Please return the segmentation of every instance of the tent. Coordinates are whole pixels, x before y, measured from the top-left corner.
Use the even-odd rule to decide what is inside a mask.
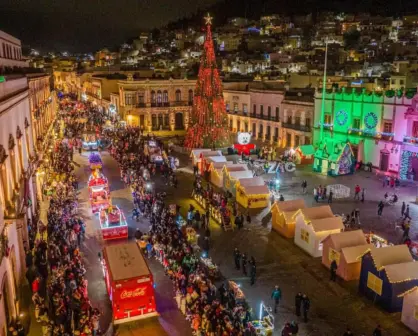
[[[360,257],[373,245],[367,244],[366,238],[362,230],[356,230],[354,231],[349,231],[332,234],[323,240],[323,247],[322,262],[328,269],[333,260],[336,260],[338,266],[337,271],[337,275],[347,281],[359,279],[361,267]]]
[[[279,202],[275,202],[271,209],[272,215],[272,229],[278,232],[282,235],[287,238],[293,238],[295,234],[295,215],[302,209],[307,208],[303,199],[297,199],[293,200]]]
[[[208,149],[195,149],[191,151],[190,158],[191,156],[193,166],[197,165],[200,162],[201,158],[200,154],[203,152],[209,152],[212,150]]]
[[[227,161],[225,157],[223,156],[222,152],[218,150],[219,151],[205,151],[200,153],[199,173],[203,176],[208,169],[211,162],[225,162]]]
[[[400,312],[402,309],[403,298],[401,295],[418,285],[418,262],[414,262],[407,245],[393,245],[379,248],[372,247],[362,256],[361,263],[361,270],[359,282],[359,292],[375,302],[389,312]]]
[[[400,297],[403,297],[403,302],[401,320],[404,324],[416,333],[418,333],[418,286],[412,287],[412,289],[401,294]]]
[[[250,171],[249,171],[247,167],[235,167],[235,165],[231,166],[225,166],[222,171],[223,175],[223,185],[224,189],[228,191],[234,196],[235,196],[236,192],[236,184],[240,178],[252,178],[254,174]]]
[[[225,162],[212,162],[209,167],[208,171],[210,172],[210,182],[216,186],[220,188],[224,187],[223,186],[223,175],[222,171],[224,167],[225,166],[229,167],[234,165],[232,161],[227,161]]]
[[[321,257],[323,248],[322,241],[329,235],[333,233],[338,233],[342,231],[344,227],[341,217],[335,217],[332,212],[331,208],[328,206],[323,206],[303,209],[296,215],[295,232],[294,240],[295,244],[304,250],[313,257]]]
[[[312,164],[314,160],[315,149],[314,149],[313,145],[302,145],[298,147],[297,147],[295,151],[295,153],[296,161],[295,159],[296,164]]]
[[[238,185],[236,192],[236,199],[239,204],[245,208],[264,208],[268,206],[269,202],[269,195],[270,193],[268,187],[264,184],[262,185],[254,186],[246,186],[248,187]]]
[[[350,174],[354,172],[354,162],[355,160],[353,152],[349,143],[340,141],[332,138],[327,138],[320,143],[320,144],[314,155],[314,159],[313,170],[322,174],[334,176]]]

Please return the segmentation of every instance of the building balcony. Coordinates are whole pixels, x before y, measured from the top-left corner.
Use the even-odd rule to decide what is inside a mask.
[[[175,102],[170,102],[170,106],[175,107],[187,106],[191,106],[188,101],[173,101]]]
[[[278,136],[274,136],[273,139],[274,142],[278,142],[279,138],[278,140]]]
[[[146,103],[142,102],[138,103],[135,105],[135,107],[140,108],[145,108],[147,106]]]
[[[170,107],[170,103],[168,102],[153,102],[155,103],[151,103],[151,107]]]
[[[301,131],[306,132],[311,132],[311,127],[306,125],[302,125],[287,123],[282,123],[282,127],[285,128]]]
[[[232,111],[230,110],[226,112],[231,115],[236,115],[241,116],[248,117],[248,112],[246,111],[232,110]]]

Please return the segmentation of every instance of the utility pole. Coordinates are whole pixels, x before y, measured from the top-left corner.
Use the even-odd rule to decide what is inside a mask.
[[[323,138],[324,127],[325,107],[325,96],[326,92],[327,66],[327,61],[328,45],[328,41],[326,38],[325,45],[325,56],[324,67],[323,82],[322,95],[321,108],[320,127],[320,143],[322,142]]]

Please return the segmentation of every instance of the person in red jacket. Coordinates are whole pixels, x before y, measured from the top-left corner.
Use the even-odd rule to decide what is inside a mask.
[[[357,184],[355,187],[355,191],[354,189],[355,193],[354,197],[355,201],[356,199],[359,200],[360,194],[361,189],[359,185]]]
[[[32,291],[33,293],[37,293],[39,291],[40,283],[40,278],[38,277],[36,277],[34,281],[32,283]]]

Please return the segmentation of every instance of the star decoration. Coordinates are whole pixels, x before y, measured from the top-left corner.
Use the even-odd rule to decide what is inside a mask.
[[[204,17],[206,25],[211,25],[212,23],[213,16],[212,18],[209,13],[206,14],[208,15]]]

